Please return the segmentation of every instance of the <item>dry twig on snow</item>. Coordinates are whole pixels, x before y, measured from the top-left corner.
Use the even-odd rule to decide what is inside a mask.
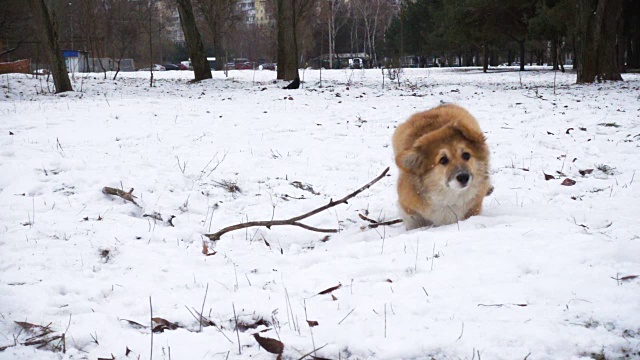
[[[401,223],[404,221],[401,219],[397,219],[386,221],[384,221],[380,222],[370,218],[362,214],[358,214],[361,219],[366,221],[370,223],[367,228],[376,228],[380,226],[387,226]]]
[[[206,237],[213,241],[219,240],[222,235],[229,232],[250,227],[258,227],[263,226],[269,229],[273,226],[291,225],[301,227],[308,230],[327,233],[337,233],[339,229],[316,228],[299,222],[299,221],[307,218],[340,204],[347,204],[347,201],[369,188],[384,177],[390,171],[388,166],[380,175],[362,187],[341,199],[334,201],[331,199],[329,203],[304,214],[285,220],[255,221],[237,224],[224,228],[213,234],[205,234]]]

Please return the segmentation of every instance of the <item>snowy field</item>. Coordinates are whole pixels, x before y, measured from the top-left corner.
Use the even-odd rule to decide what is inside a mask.
[[[305,70],[303,90],[285,91],[272,71],[215,73],[214,79],[190,85],[191,72],[155,72],[155,87],[149,88],[148,73],[121,73],[115,81],[93,74],[73,79],[75,93],[50,95],[46,79],[22,75],[0,76],[0,350],[0,359],[276,359],[256,342],[255,334],[284,343],[283,359],[299,359],[308,354],[330,359],[640,359],[640,276],[640,222],[640,75],[625,74],[625,82],[577,86],[574,75],[537,70],[483,73],[477,69],[406,69],[399,82],[383,78],[380,70],[346,70],[324,71]],[[449,226],[407,232],[402,225],[369,229],[360,214],[376,220],[397,219],[395,183],[397,173],[390,144],[394,127],[415,112],[428,109],[442,102],[459,103],[476,116],[488,139],[495,192],[484,200],[484,214]],[[342,230],[329,236],[292,226],[244,229],[224,234],[218,242],[207,242],[204,235],[241,222],[292,218],[347,195],[381,174],[387,166],[390,174],[348,202],[301,221],[310,226]],[[137,205],[101,191],[105,186],[133,192]],[[151,310],[156,332],[151,336]],[[206,318],[201,328],[198,313]]]

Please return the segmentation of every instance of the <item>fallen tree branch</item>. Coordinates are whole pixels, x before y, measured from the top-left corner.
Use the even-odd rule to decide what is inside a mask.
[[[102,190],[103,193],[109,195],[117,196],[122,198],[125,200],[129,201],[138,206],[141,206],[133,199],[137,198],[132,193],[134,189],[132,187],[129,192],[126,192],[122,190],[116,188],[108,187],[104,187]]]
[[[500,307],[507,306],[507,307],[511,305],[521,307],[527,307],[528,305],[529,304],[521,303],[499,303],[497,304],[479,304],[476,306],[489,307]]]
[[[328,204],[301,215],[289,219],[281,220],[259,221],[255,221],[237,224],[224,228],[213,234],[205,234],[206,237],[213,241],[219,240],[222,235],[229,232],[250,227],[266,227],[269,229],[273,226],[281,226],[286,225],[297,226],[311,231],[329,233],[337,233],[340,229],[326,229],[313,227],[299,222],[299,221],[307,218],[340,204],[348,204],[347,201],[369,188],[384,177],[390,171],[388,166],[381,174],[362,187],[348,195],[336,201],[330,200]]]

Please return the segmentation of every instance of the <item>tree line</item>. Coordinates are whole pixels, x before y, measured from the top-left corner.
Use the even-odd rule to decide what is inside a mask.
[[[211,76],[207,56],[217,57],[216,70],[222,70],[227,61],[236,57],[278,62],[278,79],[293,80],[298,77],[298,68],[308,66],[331,68],[341,67],[341,56],[362,56],[368,66],[481,66],[485,71],[499,63],[518,64],[523,71],[526,63],[549,63],[553,69],[564,70],[565,61],[570,60],[577,73],[577,82],[592,82],[598,80],[621,80],[621,73],[627,70],[640,68],[640,3],[636,0],[276,0],[142,0],[27,0],[3,0],[0,9],[0,60],[10,60],[20,56],[47,60],[53,73],[61,70],[60,61],[53,59],[63,49],[76,49],[89,52],[95,58],[113,58],[119,68],[122,58],[134,58],[139,65],[191,59],[198,81]],[[246,7],[254,10],[259,6],[259,18],[248,19]],[[186,41],[174,43],[171,38],[174,32],[182,32]]]
[[[640,2],[632,0],[417,0],[404,2],[401,11],[392,21],[386,33],[387,53],[396,55],[413,54],[436,59],[440,62],[451,65],[481,65],[486,72],[490,65],[517,63],[523,71],[526,63],[542,64],[546,62],[551,64],[554,70],[563,69],[564,60],[569,58],[578,73],[578,82],[590,82],[595,80],[621,80],[620,73],[630,69],[640,69]]]

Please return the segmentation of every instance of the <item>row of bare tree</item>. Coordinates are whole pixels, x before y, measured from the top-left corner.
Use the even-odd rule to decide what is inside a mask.
[[[325,1],[303,0],[259,0],[265,21],[249,21],[240,6],[241,0],[157,0],[136,1],[122,0],[46,0],[40,8],[47,10],[47,17],[39,16],[31,9],[25,8],[20,0],[6,0],[7,6],[0,9],[0,18],[10,19],[11,24],[0,21],[0,44],[15,43],[15,50],[22,44],[23,54],[15,53],[23,57],[32,57],[41,51],[50,55],[50,41],[45,41],[43,36],[29,37],[31,33],[54,32],[59,48],[85,51],[95,58],[110,58],[116,62],[116,77],[122,58],[132,58],[145,67],[171,60],[185,60],[190,57],[197,73],[196,79],[207,78],[208,66],[204,64],[207,55],[217,57],[216,70],[220,70],[234,57],[279,61],[278,79],[293,80],[298,77],[297,69],[314,58],[322,64],[322,54],[329,54],[328,66],[333,66],[337,52],[366,53],[372,60],[377,58],[377,44],[381,42],[394,11],[389,0],[329,0]],[[172,44],[176,31],[184,33],[184,43]],[[48,60],[53,72],[56,60]],[[174,21],[178,13],[180,22]],[[12,56],[5,53],[7,60]]]
[[[625,53],[623,49],[638,49],[638,29],[632,20],[638,18],[639,7],[631,0],[520,0],[504,3],[496,0],[256,0],[248,2],[243,0],[28,0],[28,7],[20,0],[3,0],[0,10],[0,59],[11,60],[12,56],[36,58],[36,64],[42,51],[48,58],[64,49],[85,50],[93,57],[114,59],[119,70],[122,58],[132,58],[144,67],[163,62],[192,59],[198,81],[211,76],[207,56],[217,56],[216,69],[220,70],[235,57],[278,62],[278,78],[288,80],[298,79],[298,69],[314,61],[316,66],[333,67],[340,66],[336,59],[340,53],[361,54],[372,65],[380,64],[383,56],[440,56],[449,52],[460,58],[460,49],[481,48],[485,71],[488,63],[489,50],[515,41],[519,48],[521,70],[524,66],[524,46],[536,37],[551,39],[554,68],[558,62],[558,50],[570,40],[569,31],[574,34],[579,82],[588,82],[594,79],[620,79],[615,63],[639,57],[636,50]],[[626,24],[623,32],[637,35],[626,37],[630,44],[621,44],[620,23]],[[246,8],[247,3],[249,9],[265,11],[250,20]],[[50,69],[55,72],[62,62],[49,58]],[[184,34],[184,41],[175,43],[177,33]],[[470,56],[475,59],[480,57],[477,51]]]
[[[61,48],[87,51],[95,58],[107,57],[114,59],[131,58],[143,67],[153,62],[161,63],[185,60],[186,50],[183,43],[175,45],[176,33],[181,31],[176,10],[177,0],[46,0],[52,22],[58,32]],[[304,63],[323,54],[341,52],[361,52],[374,53],[383,37],[385,28],[394,11],[388,0],[330,0],[322,1],[296,0],[297,35],[300,49],[300,61]],[[230,60],[235,57],[273,61],[277,58],[276,46],[277,40],[276,16],[277,0],[256,0],[261,6],[263,20],[248,23],[244,12],[239,8],[240,0],[191,0],[195,18],[208,55]],[[35,30],[31,13],[22,0],[4,0],[0,10],[0,54],[21,45],[23,51],[4,56],[2,60],[28,56],[34,58],[39,40],[33,36]],[[218,61],[217,70],[223,70],[224,61]]]

